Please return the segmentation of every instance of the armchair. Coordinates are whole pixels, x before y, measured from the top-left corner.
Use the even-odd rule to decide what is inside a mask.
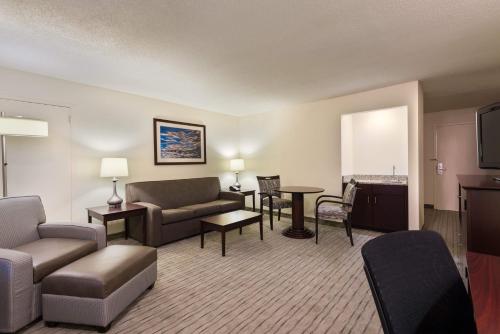
[[[41,281],[45,276],[62,267],[96,250],[105,246],[105,231],[103,226],[92,224],[77,225],[73,224],[49,224],[45,222],[46,218],[41,200],[38,196],[27,196],[25,197],[13,197],[0,199],[0,295],[4,297],[0,311],[0,332],[15,332],[37,318],[41,315]]]
[[[319,223],[319,219],[327,220],[342,221],[345,227],[347,236],[350,238],[351,246],[354,246],[352,235],[351,216],[357,188],[357,182],[352,178],[345,188],[343,196],[327,195],[322,195],[317,198],[315,208],[315,224],[316,244],[318,244]],[[338,199],[333,201],[331,198]]]
[[[263,207],[266,206],[269,208],[270,222],[270,227],[273,231],[273,210],[278,208],[278,222],[281,217],[281,209],[288,208],[292,207],[292,200],[282,198],[282,194],[274,190],[280,187],[280,175],[275,176],[257,176],[257,180],[259,185],[260,205],[260,209],[261,215],[263,212]]]

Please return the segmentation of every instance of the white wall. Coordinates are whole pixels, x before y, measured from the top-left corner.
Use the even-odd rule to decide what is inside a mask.
[[[407,106],[386,109],[370,111],[344,115],[341,116],[342,148],[342,175],[351,175],[355,174],[368,175],[392,175],[394,165],[395,166],[397,175],[408,175],[408,127]]]
[[[68,112],[71,117],[70,131],[71,145],[71,183],[65,185],[71,196],[62,200],[56,190],[44,185],[43,193],[66,202],[60,204],[71,209],[70,217],[62,217],[51,210],[47,213],[49,218],[66,219],[74,221],[86,221],[85,207],[103,205],[111,194],[111,180],[99,178],[100,158],[118,156],[129,158],[129,177],[122,180],[119,184],[119,193],[124,197],[124,184],[133,181],[183,178],[207,176],[220,176],[224,187],[233,182],[233,176],[228,170],[228,160],[238,154],[239,129],[239,121],[237,117],[201,110],[153,99],[118,92],[74,83],[23,72],[0,68],[0,98],[11,98],[69,106]],[[206,125],[207,137],[207,165],[155,166],[153,158],[153,117]],[[52,170],[42,169],[37,176],[45,179],[47,184],[59,182],[61,176],[57,169]],[[57,136],[62,141],[68,141],[59,133],[62,126],[50,121],[49,126],[49,136]],[[11,160],[20,160],[29,150],[10,150]],[[9,180],[11,192],[20,195],[20,186]],[[31,188],[23,186],[23,192],[40,193],[40,188],[35,186]],[[29,166],[31,171],[37,171],[41,165],[33,164]]]
[[[361,93],[304,104],[277,111],[243,117],[240,124],[241,134],[241,153],[248,165],[248,171],[241,174],[241,182],[244,187],[257,187],[255,175],[267,175],[280,174],[284,184],[319,186],[326,189],[326,193],[339,194],[341,190],[341,115],[369,110],[390,108],[396,106],[408,106],[408,145],[409,225],[411,229],[418,229],[423,223],[423,186],[422,159],[423,149],[421,149],[423,124],[421,87],[416,81]],[[306,196],[306,214],[312,217],[315,196]]]

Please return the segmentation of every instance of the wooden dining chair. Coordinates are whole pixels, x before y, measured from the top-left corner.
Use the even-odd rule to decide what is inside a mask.
[[[282,198],[282,194],[274,190],[280,188],[280,178],[279,174],[274,176],[257,176],[258,186],[259,184],[260,206],[260,213],[263,214],[263,210],[264,206],[269,207],[270,225],[271,230],[273,230],[273,210],[278,208],[278,222],[281,217],[281,209],[290,208],[292,207],[292,201],[288,199]]]
[[[322,195],[317,198],[315,209],[315,222],[316,244],[318,244],[319,224],[319,219],[333,221],[342,221],[346,230],[346,234],[350,238],[351,246],[354,246],[352,234],[351,218],[357,187],[357,182],[352,178],[344,190],[343,196],[327,195]],[[334,198],[339,200],[332,200],[327,198]]]

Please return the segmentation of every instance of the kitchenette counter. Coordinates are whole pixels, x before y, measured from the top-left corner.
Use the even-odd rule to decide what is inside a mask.
[[[349,175],[344,175],[343,178],[343,183],[348,183],[353,177],[359,184],[371,184],[392,185],[407,185],[408,179],[407,175]]]

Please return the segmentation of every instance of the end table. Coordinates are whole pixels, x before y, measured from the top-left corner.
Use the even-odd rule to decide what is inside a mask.
[[[106,231],[106,238],[107,236],[107,222],[116,220],[123,219],[125,220],[125,239],[128,239],[129,222],[129,218],[138,216],[141,217],[141,223],[143,226],[143,245],[146,245],[147,237],[147,231],[146,220],[147,208],[143,206],[131,203],[124,203],[121,207],[117,208],[111,208],[108,206],[101,206],[97,207],[87,208],[88,214],[88,223],[92,223],[92,218],[95,218],[101,221],[105,227]]]
[[[254,213],[256,209],[255,206],[255,190],[243,190],[245,189],[238,191],[232,191],[235,192],[240,193],[244,195],[245,197],[248,196],[252,196],[253,207],[253,211]]]

